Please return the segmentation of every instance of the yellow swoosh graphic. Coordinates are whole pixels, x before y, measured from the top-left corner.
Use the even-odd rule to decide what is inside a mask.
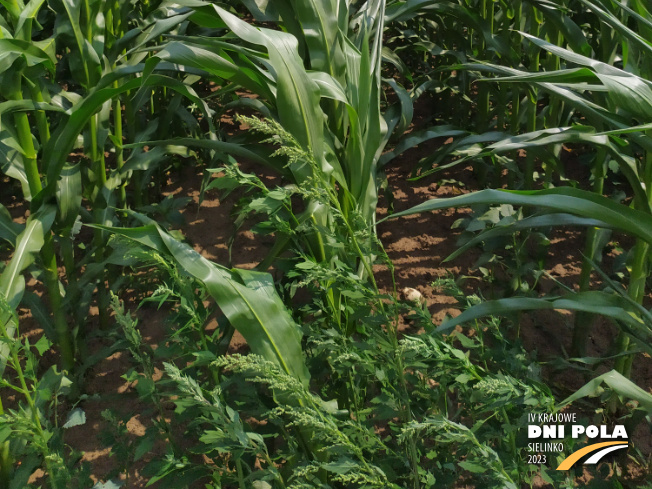
[[[628,443],[621,441],[615,441],[611,442],[603,442],[590,445],[579,450],[573,453],[566,458],[559,466],[556,470],[567,470],[571,468],[578,460],[584,456],[601,448],[614,445],[621,444],[625,445]]]

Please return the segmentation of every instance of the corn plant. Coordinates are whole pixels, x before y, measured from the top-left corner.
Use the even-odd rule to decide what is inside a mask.
[[[455,205],[460,202],[506,203],[522,199],[522,204],[541,205],[542,212],[513,225],[487,231],[469,244],[522,229],[568,224],[588,227],[580,285],[581,294],[591,295],[589,287],[594,261],[599,260],[604,229],[619,229],[639,238],[630,255],[628,298],[613,292],[605,299],[620,306],[618,314],[628,332],[637,331],[639,341],[648,342],[646,311],[640,309],[649,270],[649,241],[639,232],[633,232],[623,220],[630,210],[623,205],[612,208],[621,218],[607,224],[598,207],[588,211],[593,204],[607,205],[607,199],[601,197],[610,160],[626,179],[634,198],[632,207],[638,211],[636,219],[649,220],[649,141],[650,83],[646,60],[649,56],[650,13],[643,4],[631,6],[621,3],[583,0],[576,4],[553,7],[543,2],[532,2],[530,13],[517,22],[521,33],[513,51],[528,54],[528,58],[517,65],[515,57],[503,56],[499,63],[462,63],[452,68],[497,75],[501,85],[514,87],[527,86],[531,100],[524,104],[514,98],[511,107],[514,133],[520,131],[520,121],[526,120],[526,134],[510,136],[498,131],[478,135],[449,126],[431,127],[414,136],[417,142],[444,136],[457,137],[456,141],[421,163],[421,176],[483,157],[509,164],[516,149],[525,149],[527,154],[523,172],[525,189],[534,188],[535,154],[542,160],[546,172],[543,186],[552,187],[552,170],[564,171],[558,155],[563,145],[579,143],[595,148],[592,173],[594,195],[570,189],[546,190],[528,196],[489,191],[449,201]],[[591,308],[600,306],[596,295],[590,303],[579,307],[574,330],[573,353],[579,357],[585,354],[585,343],[592,320]],[[575,207],[564,210],[551,200],[562,195],[580,199]],[[617,362],[617,370],[628,375],[632,357],[622,356]],[[400,144],[383,158],[383,165],[409,146]],[[447,205],[442,201],[417,206],[414,210],[424,211]],[[618,341],[618,354],[627,350],[628,336],[623,333]],[[450,154],[458,157],[457,161],[431,169],[432,163],[440,163]],[[556,127],[561,122],[579,119],[580,115],[586,118],[573,127]],[[550,103],[541,114],[537,115],[537,104],[542,98]],[[637,317],[632,324],[625,311]],[[514,4],[513,8],[522,11],[525,7]],[[621,63],[625,70],[614,67],[617,62]],[[486,99],[479,101],[486,111]]]
[[[207,76],[226,83],[228,88],[239,86],[260,95],[262,103],[256,103],[263,115],[272,116],[299,145],[316,160],[318,170],[338,188],[338,201],[345,218],[350,221],[355,213],[361,217],[366,228],[373,228],[377,194],[376,183],[377,161],[393,129],[404,130],[411,120],[411,105],[406,98],[402,104],[382,115],[380,110],[382,42],[384,2],[368,2],[355,8],[343,9],[335,2],[302,4],[291,2],[269,4],[265,3],[250,8],[257,19],[281,24],[288,32],[253,27],[227,11],[213,5],[195,6],[196,13],[190,18],[199,24],[230,31],[234,34],[210,39],[185,36],[166,45],[156,54],[158,59],[203,70]],[[300,187],[315,177],[309,161],[295,160],[284,170],[282,161],[271,159],[270,163]],[[312,221],[319,227],[329,228],[327,212],[314,202],[309,204],[299,222]],[[333,257],[322,236],[318,233],[311,237],[313,253],[322,261]],[[288,237],[281,237],[265,266],[283,250]],[[360,264],[361,271],[369,267],[366,258]],[[400,94],[404,93],[400,86],[393,85]]]
[[[126,188],[131,174],[151,173],[174,148],[161,149],[143,157],[143,151],[137,149],[125,156],[123,144],[121,95],[126,94],[142,95],[126,103],[128,136],[138,140],[136,115],[151,100],[141,94],[161,87],[190,98],[207,113],[208,109],[183,81],[154,73],[145,78],[134,76],[144,70],[146,53],[132,53],[162,33],[174,28],[186,18],[173,11],[164,20],[154,7],[142,12],[149,17],[130,30],[129,39],[135,40],[132,46],[120,39],[134,19],[129,14],[128,3],[91,2],[79,3],[64,1],[51,4],[43,2],[9,2],[0,7],[2,55],[0,74],[2,86],[0,149],[3,157],[1,168],[4,174],[20,183],[25,201],[30,203],[33,213],[56,202],[56,219],[45,226],[38,264],[43,271],[42,279],[47,288],[53,325],[45,324],[45,328],[60,349],[63,368],[70,370],[74,366],[76,349],[82,346],[93,286],[97,284],[100,325],[106,326],[108,315],[106,281],[111,277],[105,273],[105,235],[98,228],[89,251],[80,254],[76,242],[80,222],[84,220],[106,225],[118,219],[113,206],[123,208],[127,205]],[[85,157],[74,161],[68,157],[78,145],[78,139],[82,139]],[[37,298],[29,296],[32,306],[42,308]],[[93,206],[92,216],[85,211],[86,202]],[[39,24],[37,17],[51,23],[44,27]],[[109,159],[114,168],[108,166],[105,154],[110,151]],[[65,275],[60,278],[58,269],[65,266]],[[169,111],[168,118],[178,115],[178,111]],[[88,266],[91,256],[96,266]],[[133,193],[140,197],[142,188]]]
[[[30,44],[34,19],[41,5],[37,3],[30,9],[23,11],[16,1],[7,11],[10,24],[2,31],[0,40],[3,44],[2,85],[6,87],[3,91],[6,97],[3,113],[2,147],[6,156],[3,166],[3,172],[10,176],[19,180],[26,200],[33,200],[43,189],[37,157],[37,152],[26,110],[35,109],[35,105],[43,104],[42,88],[39,83],[26,82],[31,79],[39,80],[46,71],[54,73],[54,54],[52,40]],[[54,314],[55,327],[65,364],[69,367],[74,357],[72,340],[62,306],[59,292],[57,264],[53,237],[48,226],[42,232],[43,239],[41,253],[44,270],[44,280],[48,289],[51,308]],[[44,110],[36,110],[39,125],[46,143],[49,136]],[[23,86],[32,92],[33,101],[23,99]],[[9,117],[13,118],[13,124],[7,125],[5,120]]]
[[[9,240],[14,243],[14,253],[11,260],[0,276],[0,290],[4,303],[11,309],[3,310],[1,318],[8,337],[12,337],[18,326],[16,317],[12,312],[20,303],[25,291],[25,280],[22,274],[23,270],[35,261],[35,255],[39,253],[42,248],[57,211],[51,206],[46,206],[29,218],[23,228],[16,225],[8,219],[8,213],[4,215],[3,228],[9,231]],[[4,372],[10,349],[8,344],[3,344],[0,348],[0,373]]]
[[[644,78],[526,35],[529,40],[570,63],[579,64],[581,68],[568,68],[556,72],[527,74],[506,68],[494,68],[499,72],[512,75],[501,80],[510,82],[531,81],[541,88],[573,105],[598,127],[609,126],[612,130],[598,132],[592,127],[573,127],[543,130],[501,140],[484,148],[475,157],[485,154],[499,154],[518,148],[532,149],[549,145],[582,142],[599,147],[616,162],[621,173],[626,178],[634,197],[632,206],[618,204],[601,195],[575,189],[563,188],[537,191],[532,193],[504,192],[489,190],[448,201],[442,200],[422,204],[408,212],[431,210],[435,208],[474,202],[493,203],[513,203],[538,206],[543,212],[503,229],[495,229],[480,236],[476,242],[494,233],[505,233],[520,228],[565,224],[620,230],[636,237],[637,241],[630,258],[628,297],[616,294],[586,291],[587,279],[596,250],[595,234],[591,234],[588,249],[590,254],[585,261],[584,283],[580,293],[559,300],[570,301],[568,309],[605,314],[600,301],[615,307],[608,315],[618,318],[625,329],[618,341],[618,354],[627,351],[630,334],[635,337],[639,346],[649,348],[649,313],[640,307],[649,273],[650,220],[649,169],[647,122],[650,108],[649,102],[650,82]],[[586,96],[578,95],[584,82],[599,86],[607,103],[606,107],[598,105]],[[587,331],[587,325],[577,324],[575,334],[575,351],[581,355]],[[622,357],[617,363],[617,370],[628,375],[632,358]],[[527,308],[523,302],[517,301],[511,307]],[[643,125],[629,126],[626,121],[632,119]],[[642,150],[645,156],[637,157],[636,152]],[[542,304],[538,299],[532,299],[536,304]],[[582,305],[572,303],[579,300]]]

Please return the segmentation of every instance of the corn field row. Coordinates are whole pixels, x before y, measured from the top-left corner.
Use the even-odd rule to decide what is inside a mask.
[[[652,347],[652,4],[647,0],[224,0],[0,0],[0,489],[113,487],[228,488],[651,487],[652,381],[649,376]],[[456,301],[461,313],[436,322],[421,292],[401,287],[378,227],[411,225],[407,215],[435,221],[453,207],[466,212],[447,236],[458,243],[443,264],[475,262],[473,279],[449,274],[434,283]],[[206,259],[183,235],[188,199],[166,196],[163,190],[183,170],[202,177],[200,198],[234,202],[230,227],[273,242],[252,270]],[[540,452],[536,463],[528,455],[528,415],[578,412],[584,425],[623,425],[629,436],[629,449],[598,464],[555,470],[565,457],[596,440],[566,437],[564,453]],[[408,161],[413,185],[468,174],[458,196],[427,199],[406,209],[393,199],[387,172],[398,161]],[[523,346],[520,330],[544,313],[565,322],[562,353],[549,359]],[[91,394],[88,374],[117,352],[128,357],[132,367],[120,374],[131,388],[119,396]],[[112,471],[101,474],[68,436],[72,428],[108,425],[95,445],[110,448]],[[572,282],[553,279],[548,269],[552,236],[564,232],[581,265]],[[142,333],[142,322],[155,308],[167,314],[160,343],[153,345]],[[608,326],[610,347],[596,355],[590,344]],[[133,435],[127,422],[137,415],[150,420],[143,434]],[[101,402],[103,420],[87,418],[85,406]],[[248,355],[232,350],[235,332],[245,339]],[[580,381],[576,384],[553,381],[555,368]],[[226,225],[207,221],[207,230]]]

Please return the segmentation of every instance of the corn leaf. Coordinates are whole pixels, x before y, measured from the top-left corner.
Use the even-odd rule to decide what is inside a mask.
[[[0,204],[0,239],[6,240],[14,247],[16,243],[16,240],[20,233],[24,228],[24,226],[14,222],[11,216],[6,208]]]
[[[35,213],[28,218],[24,229],[16,239],[16,246],[10,262],[0,276],[0,292],[4,304],[9,307],[10,311],[1,310],[0,321],[5,325],[8,337],[12,337],[16,329],[15,316],[10,312],[17,307],[23,295],[25,283],[22,271],[34,261],[34,255],[38,253],[43,245],[45,235],[53,224],[56,214],[56,207],[49,205],[44,205]],[[3,343],[0,347],[0,376],[3,372],[6,365],[9,346]]]
[[[459,256],[467,250],[480,243],[499,236],[509,235],[521,230],[541,227],[566,226],[576,226],[589,227],[610,228],[610,225],[600,220],[580,217],[565,213],[552,213],[550,214],[538,215],[515,221],[507,225],[498,225],[482,232],[467,242],[450,255],[444,259],[444,262],[451,261]]]
[[[638,309],[620,295],[601,291],[586,291],[559,297],[538,298],[516,297],[484,302],[469,308],[456,317],[445,320],[436,330],[443,333],[453,330],[456,325],[483,317],[494,315],[507,315],[532,310],[566,310],[587,312],[593,314],[597,314],[612,318],[622,324],[627,331],[638,340],[641,347],[652,353],[652,346],[649,341],[652,336],[652,324],[640,318]]]
[[[79,163],[74,165],[65,165],[61,172],[61,177],[58,181],[56,195],[58,206],[59,220],[59,224],[65,229],[72,227],[79,213],[82,201],[82,180]]]
[[[253,352],[275,363],[285,372],[296,377],[307,386],[309,375],[301,348],[301,332],[275,291],[271,276],[267,273],[243,270],[228,269],[206,259],[187,245],[176,240],[156,224],[150,224],[137,228],[101,227],[108,231],[125,236],[166,255],[171,256],[186,272],[204,283],[208,291],[235,329],[241,333]]]
[[[652,395],[641,388],[615,370],[613,370],[593,379],[562,402],[558,407],[561,408],[581,398],[598,396],[603,393],[602,383],[606,385],[619,395],[637,402],[645,409],[649,412],[652,412]]]
[[[383,220],[397,217],[448,208],[481,204],[504,204],[536,206],[553,211],[572,214],[576,216],[602,221],[612,228],[621,230],[652,244],[652,216],[648,214],[617,203],[605,197],[590,192],[572,188],[555,188],[537,191],[485,190],[447,199],[433,199],[401,212],[396,213]]]

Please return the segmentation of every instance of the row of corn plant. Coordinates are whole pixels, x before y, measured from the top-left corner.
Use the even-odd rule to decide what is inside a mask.
[[[137,50],[183,23],[186,17],[172,8],[143,5],[134,10],[131,2],[55,2],[33,1],[26,4],[15,1],[2,6],[0,12],[0,42],[2,46],[1,76],[2,81],[0,145],[3,157],[2,170],[7,177],[20,183],[24,202],[36,216],[40,207],[56,206],[56,219],[47,221],[36,269],[42,271],[41,278],[48,291],[49,307],[44,309],[35,295],[29,295],[30,304],[44,321],[44,327],[61,352],[62,367],[69,370],[74,366],[77,349],[82,348],[95,287],[101,327],[106,327],[108,319],[108,292],[105,249],[106,235],[98,228],[91,243],[81,243],[80,222],[109,225],[119,218],[114,209],[139,206],[146,191],[145,178],[164,162],[166,155],[180,151],[174,148],[166,148],[146,155],[142,149],[124,150],[125,139],[135,141],[176,117],[185,118],[184,111],[164,110],[153,94],[168,90],[192,101],[209,112],[193,91],[182,79],[157,73],[141,77],[148,54]],[[127,188],[132,179],[136,184],[128,200]],[[8,214],[3,213],[3,223],[12,227]],[[79,148],[82,156],[70,156]],[[10,235],[8,240],[14,245],[15,237]]]
[[[558,157],[561,146],[583,145],[594,149],[592,192],[569,188],[552,188],[531,193],[510,193],[488,190],[451,200],[438,200],[423,204],[405,213],[426,211],[453,205],[511,203],[536,207],[539,212],[511,225],[488,230],[465,247],[494,237],[528,229],[564,225],[582,226],[588,228],[579,293],[559,298],[537,299],[520,299],[477,307],[485,313],[547,307],[559,300],[569,308],[578,311],[573,336],[573,354],[583,357],[593,315],[600,313],[615,317],[623,328],[614,353],[621,356],[616,363],[617,371],[629,376],[633,356],[626,354],[631,336],[636,338],[637,347],[649,350],[649,312],[642,307],[649,270],[649,243],[650,208],[649,185],[649,139],[650,83],[645,60],[649,58],[649,38],[650,12],[640,3],[630,6],[615,2],[597,2],[581,1],[545,16],[545,29],[539,33],[523,25],[518,44],[524,43],[531,54],[518,65],[508,58],[501,59],[499,64],[490,62],[458,64],[455,69],[499,75],[497,87],[527,86],[532,101],[525,134],[510,136],[500,132],[464,136],[442,153],[457,155],[456,165],[474,159],[507,157],[524,148],[527,153],[523,187],[532,189],[535,154],[552,168],[564,169]],[[591,272],[601,255],[601,244],[605,229],[614,229],[636,237],[636,242],[628,257],[629,284],[625,295],[612,281],[605,291],[589,291]],[[617,168],[615,178],[625,179],[633,200],[619,205],[603,195],[610,160]],[[459,130],[444,125],[423,131],[420,137],[459,136]],[[539,116],[536,108],[541,99],[549,104]],[[400,146],[385,157],[387,161],[405,149]],[[557,127],[558,122],[578,121],[571,127]],[[534,7],[548,14],[549,6],[535,3]],[[589,27],[578,22],[588,18],[595,20]],[[513,102],[511,109],[516,118],[520,106]],[[548,173],[543,184],[553,187]],[[559,117],[561,107],[570,116]],[[545,33],[549,42],[537,36]],[[615,307],[606,312],[606,304]],[[539,52],[547,57],[541,62]],[[512,130],[520,133],[518,124]],[[496,111],[504,110],[496,103]],[[541,116],[541,123],[532,122]]]
[[[13,255],[0,276],[2,298],[0,364],[3,388],[14,390],[16,400],[7,409],[0,407],[3,429],[1,470],[3,487],[25,487],[32,472],[42,466],[52,487],[85,486],[89,479],[71,479],[70,463],[77,459],[64,446],[57,408],[60,393],[70,394],[71,381],[54,367],[39,378],[33,345],[18,336],[18,306],[27,305],[51,342],[42,341],[35,346],[40,355],[54,345],[60,354],[62,368],[71,372],[76,362],[87,363],[84,339],[91,332],[89,311],[95,288],[101,326],[106,327],[108,316],[107,273],[106,236],[99,227],[89,242],[80,233],[81,222],[108,225],[117,222],[116,208],[138,205],[145,188],[133,188],[134,201],[127,200],[127,190],[132,174],[151,173],[175,147],[147,155],[139,149],[124,153],[124,139],[136,141],[157,127],[185,113],[154,106],[153,93],[165,87],[205,108],[203,103],[182,79],[154,73],[143,79],[147,52],[134,52],[185,21],[184,15],[169,7],[131,2],[80,2],[9,1],[0,5],[0,142],[1,168],[7,191],[20,188],[26,224],[15,223],[6,208],[0,206],[0,235]],[[49,306],[45,306],[34,292],[25,290],[24,272],[28,271],[45,285]],[[73,376],[73,392],[80,393],[80,379]]]
[[[439,124],[421,130],[414,135],[415,140],[426,141],[433,138],[454,137],[455,141],[421,160],[413,171],[413,175],[423,177],[439,170],[445,157],[458,148],[466,149],[489,139],[568,124],[574,110],[562,101],[532,86],[527,87],[523,84],[487,84],[479,82],[484,70],[482,63],[492,63],[531,71],[559,69],[559,58],[548,54],[524,40],[518,31],[523,31],[586,56],[594,52],[604,56],[603,62],[612,63],[614,54],[611,31],[602,34],[592,26],[599,26],[599,19],[581,3],[562,3],[553,5],[548,2],[463,2],[443,2],[431,5],[426,2],[396,2],[388,8],[389,14],[398,21],[395,38],[390,38],[390,46],[406,60],[415,59],[420,61],[412,65],[414,75],[409,75],[415,84],[433,95],[433,111]],[[564,174],[559,145],[551,152],[534,156],[530,151],[516,173],[511,166],[506,175],[509,186],[519,185],[531,189],[538,178],[548,184],[556,174]],[[500,186],[506,158],[487,158],[483,165],[478,164],[480,184],[484,186]],[[403,33],[409,33],[410,43],[401,43]],[[403,8],[401,17],[393,13],[399,6]],[[383,161],[389,161],[390,154]]]

